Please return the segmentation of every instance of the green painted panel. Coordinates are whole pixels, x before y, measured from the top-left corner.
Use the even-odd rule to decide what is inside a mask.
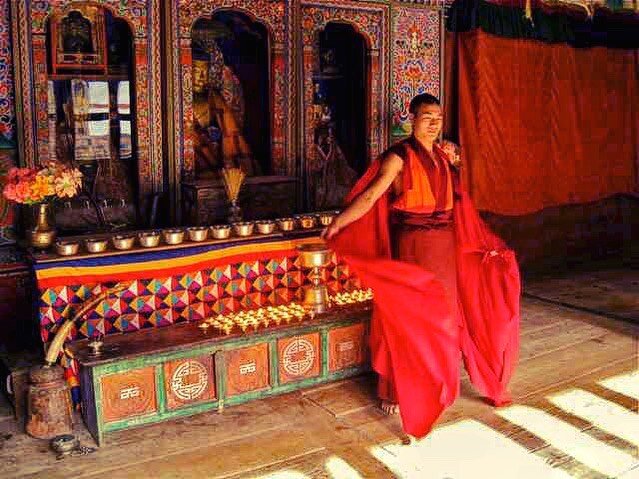
[[[218,407],[221,411],[224,408],[226,395],[226,357],[224,351],[219,351],[215,354],[214,361],[215,366],[216,386],[216,395],[219,402]]]
[[[239,404],[258,399],[298,390],[360,374],[370,369],[368,366],[359,366],[329,374],[329,360],[328,333],[331,329],[368,321],[359,316],[324,323],[308,325],[304,323],[273,332],[259,331],[242,336],[205,345],[166,353],[159,353],[143,357],[133,358],[100,365],[91,368],[91,374],[84,376],[91,381],[95,395],[94,404],[97,419],[97,430],[92,432],[98,444],[102,444],[105,432],[115,431],[192,415],[216,409],[222,411],[225,406]],[[155,381],[158,412],[105,424],[102,418],[102,397],[101,378],[106,375],[125,372],[149,366],[155,367]],[[201,403],[168,411],[163,364],[169,361],[212,354],[214,358],[216,393],[217,398],[212,401]],[[269,345],[269,371],[271,387],[231,397],[226,397],[226,351],[265,342]],[[286,337],[315,333],[320,332],[321,367],[319,376],[285,384],[279,384],[278,367],[277,340]]]
[[[156,398],[159,412],[162,413],[166,412],[167,409],[164,372],[164,368],[162,364],[156,366],[155,371]]]
[[[279,386],[279,360],[277,348],[277,340],[274,339],[269,342],[269,382],[272,388],[275,388]]]
[[[328,328],[324,328],[320,331],[321,345],[320,343],[321,353],[321,376],[326,377],[329,372],[329,356],[328,333]]]

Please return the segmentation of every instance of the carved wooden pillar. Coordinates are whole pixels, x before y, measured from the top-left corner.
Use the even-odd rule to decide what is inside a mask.
[[[37,161],[40,165],[44,160],[48,159],[49,149],[48,101],[47,53],[46,50],[46,36],[37,34],[32,36],[33,68],[33,72],[35,84],[36,123],[37,145]],[[32,161],[35,161],[35,157]]]
[[[286,139],[286,120],[281,110],[274,108],[274,100],[278,98],[286,98],[286,94],[287,74],[285,45],[282,43],[276,43],[273,49],[272,60],[271,91],[273,92],[270,104],[271,112],[271,122],[272,126],[271,139],[272,170],[274,175],[286,175],[290,174],[291,166],[288,162],[287,156]]]
[[[383,126],[382,112],[380,111],[378,98],[382,93],[379,89],[381,85],[372,78],[367,78],[370,94],[368,99],[367,110],[367,129],[368,133],[367,138],[367,147],[370,158],[376,158],[380,153],[382,140],[380,132],[385,130]],[[380,58],[380,51],[377,49],[371,49],[367,52],[370,68],[371,76],[376,72],[380,72],[381,67]]]
[[[182,104],[178,111],[182,113],[183,122],[182,139],[183,143],[181,169],[183,177],[185,181],[190,181],[195,179],[194,140],[194,135],[193,130],[194,126],[192,105],[193,101],[192,80],[192,50],[190,38],[181,38],[179,42],[179,62],[182,80],[181,99]]]

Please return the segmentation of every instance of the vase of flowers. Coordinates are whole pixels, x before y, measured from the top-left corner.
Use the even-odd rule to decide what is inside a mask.
[[[56,162],[50,162],[39,168],[13,168],[9,170],[3,192],[6,198],[17,203],[33,206],[34,212],[34,221],[27,233],[27,239],[31,247],[43,250],[51,246],[55,238],[55,228],[53,227],[51,203],[57,199],[70,198],[76,195],[81,187],[82,175],[78,169],[68,167]]]

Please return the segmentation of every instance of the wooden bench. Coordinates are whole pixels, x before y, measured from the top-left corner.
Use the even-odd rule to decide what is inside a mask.
[[[78,361],[80,368],[83,419],[98,445],[103,445],[105,433],[213,410],[222,411],[224,407],[320,384],[358,374],[368,369],[368,351],[367,338],[371,304],[362,303],[335,308],[310,320],[265,328],[245,333],[233,331],[228,335],[211,328],[203,330],[194,322],[106,337],[100,356],[92,356],[86,340],[72,342],[68,348]]]

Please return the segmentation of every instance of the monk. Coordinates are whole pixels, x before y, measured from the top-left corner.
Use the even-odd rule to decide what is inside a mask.
[[[496,406],[511,401],[506,388],[516,362],[518,348],[520,280],[518,268],[513,252],[483,224],[462,187],[454,159],[436,141],[442,129],[442,110],[438,100],[430,94],[420,94],[411,101],[412,136],[394,145],[372,164],[347,197],[348,205],[322,233],[329,244],[375,294],[370,339],[373,369],[379,374],[378,391],[382,409],[389,414],[400,412],[405,432],[418,438],[427,434],[443,410],[453,402],[459,392],[460,365],[462,357],[474,385]]]

